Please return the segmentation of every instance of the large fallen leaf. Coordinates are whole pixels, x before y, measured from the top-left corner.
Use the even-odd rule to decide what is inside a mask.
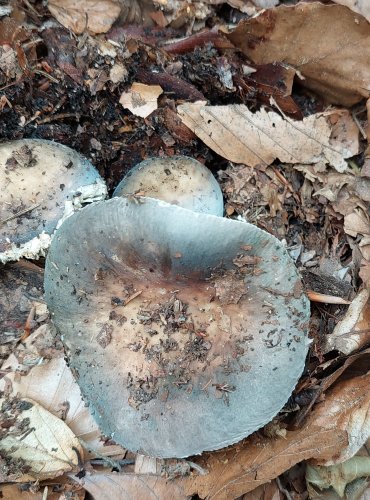
[[[217,153],[231,161],[252,166],[272,163],[277,157],[281,162],[294,163],[315,163],[321,161],[327,162],[341,172],[348,168],[344,159],[353,156],[354,152],[345,145],[336,140],[335,147],[330,143],[331,129],[325,117],[320,114],[312,115],[299,121],[281,117],[278,113],[270,112],[263,109],[253,114],[245,105],[209,106],[199,103],[188,103],[178,106],[178,113],[184,123],[208,146]]]
[[[301,84],[319,93],[328,101],[350,106],[370,94],[370,67],[368,63],[370,56],[370,25],[365,18],[341,5],[325,5],[318,3],[300,3],[292,7],[282,6],[268,10],[256,17],[242,21],[229,38],[234,45],[239,48],[256,64],[279,62],[290,64],[303,76]]]
[[[105,33],[109,30],[120,14],[121,8],[118,3],[113,0],[49,0],[48,7],[52,15],[65,27],[71,30],[76,34],[81,34],[86,31],[94,34]]]
[[[11,425],[8,432],[4,431],[7,427],[3,425],[2,438],[0,444],[0,455],[6,458],[9,468],[10,480],[21,482],[32,480],[40,480],[55,477],[71,470],[78,465],[79,460],[83,455],[83,450],[78,440],[66,424],[60,419],[53,415],[36,402],[29,399],[6,400],[1,400],[3,412],[2,417],[3,421]],[[12,462],[15,468],[21,462],[24,473],[18,477],[16,473],[12,473]]]

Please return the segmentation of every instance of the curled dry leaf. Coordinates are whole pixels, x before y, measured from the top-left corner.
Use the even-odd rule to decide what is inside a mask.
[[[347,355],[359,349],[369,342],[370,338],[370,317],[369,290],[363,289],[352,302],[344,318],[338,322],[331,334],[326,336],[326,344],[323,351],[325,353],[335,349]]]
[[[368,63],[370,55],[369,37],[370,33],[370,25],[365,18],[341,5],[324,5],[316,1],[315,3],[300,3],[292,7],[282,6],[265,11],[255,18],[243,20],[229,37],[232,43],[239,48],[256,64],[264,64],[274,62],[284,62],[292,65],[303,77],[301,84],[315,91],[331,102],[349,106],[369,96],[370,67]]]
[[[145,118],[157,109],[157,99],[163,92],[162,88],[158,85],[148,85],[140,83],[133,83],[130,90],[122,94],[119,101],[122,106],[131,111],[135,115]]]
[[[6,458],[11,480],[19,482],[38,480],[55,477],[71,470],[78,465],[78,458],[83,456],[83,451],[77,438],[65,423],[60,419],[53,415],[36,402],[29,399],[19,399],[8,400],[2,399],[2,418],[13,424],[1,439],[0,450],[1,455]],[[12,464],[16,467],[22,462],[23,474],[12,473]]]
[[[370,457],[360,456],[355,456],[341,464],[325,467],[307,465],[306,476],[306,480],[308,484],[314,486],[320,490],[328,489],[332,487],[342,499],[344,497],[346,486],[353,481],[362,477],[366,477],[370,475]]]
[[[218,154],[231,161],[252,166],[271,163],[278,157],[282,162],[293,163],[315,163],[322,161],[329,163],[341,173],[348,167],[344,159],[353,155],[353,150],[349,150],[345,145],[336,142],[335,147],[330,143],[331,129],[325,117],[320,114],[312,115],[300,121],[296,121],[282,117],[276,113],[263,110],[253,113],[244,105],[213,106],[206,106],[202,103],[186,104],[178,106],[178,113],[184,123],[206,144]]]
[[[113,0],[49,0],[48,7],[52,15],[65,27],[71,30],[76,34],[81,34],[86,31],[93,34],[107,33],[120,14],[121,9],[118,3]]]
[[[369,217],[365,211],[360,208],[356,208],[352,213],[345,215],[344,220],[344,231],[351,236],[355,237],[359,234],[370,236],[370,226]]]

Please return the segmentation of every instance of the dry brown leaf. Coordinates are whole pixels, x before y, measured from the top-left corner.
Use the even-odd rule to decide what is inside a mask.
[[[118,3],[113,0],[49,0],[48,7],[52,15],[65,27],[71,30],[76,34],[81,34],[87,31],[92,34],[107,33],[120,14],[121,9]]]
[[[275,62],[284,62],[293,66],[303,77],[301,84],[317,92],[329,101],[349,106],[370,95],[370,67],[368,63],[370,56],[370,26],[366,19],[341,5],[324,5],[316,1],[315,3],[300,3],[292,7],[282,6],[268,10],[254,18],[242,21],[229,37],[232,43],[239,48],[256,64],[263,64]]]
[[[252,491],[243,495],[240,500],[284,500],[285,497],[279,487],[276,480],[274,480],[258,487]]]
[[[9,484],[5,485],[0,485],[0,494],[1,500],[45,500],[46,497],[49,500],[62,500],[60,492],[52,492],[47,486],[41,487],[39,492],[25,491],[24,486],[16,484]],[[47,496],[44,495],[46,491]]]
[[[252,166],[271,163],[278,157],[282,162],[293,163],[315,163],[321,161],[325,161],[342,173],[348,166],[344,159],[353,155],[353,150],[349,150],[344,144],[338,144],[334,147],[330,144],[331,129],[325,117],[319,114],[309,116],[300,121],[295,121],[288,118],[283,118],[277,113],[263,110],[253,113],[244,105],[213,106],[206,106],[202,103],[188,103],[178,106],[178,113],[184,123],[208,146],[220,155],[231,161]]]
[[[19,477],[11,477],[12,481],[22,482],[52,478],[72,470],[79,463],[79,456],[83,458],[83,451],[77,438],[65,423],[60,419],[53,415],[36,402],[29,399],[23,399],[16,405],[20,412],[6,436],[1,439],[0,448],[2,456],[6,456],[7,460],[22,461],[27,468],[27,472]],[[5,416],[11,417],[14,412],[8,409],[8,401],[2,398],[1,403],[6,410]]]
[[[369,0],[331,0],[334,2],[338,4],[340,4],[347,7],[353,11],[354,12],[361,14],[363,16],[370,22],[370,5]]]
[[[369,436],[370,430],[370,395],[368,388],[370,373],[363,376],[341,382],[326,394],[326,400],[317,405],[301,430],[287,432],[287,437],[276,440],[265,439],[252,443],[250,438],[243,444],[220,453],[211,455],[199,463],[208,470],[210,474],[193,479],[193,490],[186,489],[188,493],[195,491],[202,497],[217,499],[235,498],[245,492],[251,491],[259,484],[263,484],[309,456],[316,458],[316,463],[328,465],[348,459],[356,453]],[[192,478],[180,480],[191,484]],[[346,442],[348,438],[349,447]]]
[[[91,475],[87,474],[84,478],[78,481],[81,486],[96,500],[129,499],[164,500],[171,498],[178,500],[182,500],[186,498],[182,485],[177,485],[176,481],[172,480],[168,480],[162,477],[154,475],[144,474],[101,473]]]
[[[119,101],[122,106],[131,111],[135,115],[145,118],[157,109],[157,99],[163,92],[162,88],[158,85],[148,85],[140,83],[133,83],[130,90],[122,94]]]

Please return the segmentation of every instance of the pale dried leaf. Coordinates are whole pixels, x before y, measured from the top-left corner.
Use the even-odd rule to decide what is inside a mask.
[[[351,236],[355,237],[359,234],[366,235],[370,235],[370,224],[368,214],[359,208],[353,212],[349,214],[344,216],[344,231]]]
[[[32,480],[51,478],[72,470],[78,463],[78,454],[83,457],[83,451],[77,438],[63,421],[53,415],[36,402],[28,399],[21,400],[33,405],[29,408],[24,409],[17,418],[17,423],[29,418],[29,425],[24,429],[24,433],[9,432],[1,441],[0,448],[3,455],[15,460],[23,460],[30,469],[28,473],[20,477],[14,479],[20,482]]]
[[[333,0],[334,3],[340,4],[347,7],[353,11],[354,12],[361,14],[363,16],[370,22],[370,4],[368,0]]]
[[[370,288],[370,261],[368,260],[363,259],[361,263],[360,272],[359,270],[359,275],[365,285],[369,288]]]
[[[98,426],[91,415],[81,396],[80,389],[69,367],[63,357],[56,357],[46,362],[34,353],[36,344],[39,340],[40,334],[45,334],[45,329],[50,329],[50,325],[44,324],[27,339],[25,351],[16,352],[17,356],[27,360],[31,355],[41,363],[30,370],[28,374],[20,376],[18,371],[24,371],[25,366],[19,363],[16,356],[12,354],[3,364],[2,369],[8,373],[0,381],[0,390],[5,390],[6,386],[12,388],[10,396],[18,395],[23,398],[32,399],[56,416],[63,419],[77,437],[82,440],[90,450],[94,450],[100,455],[114,455],[124,451],[120,446],[108,447],[104,446],[103,439]]]
[[[370,236],[364,236],[359,244],[359,248],[364,259],[368,261],[370,261]]]
[[[277,157],[281,162],[294,163],[315,163],[321,161],[325,161],[341,172],[348,168],[344,158],[352,156],[353,152],[344,145],[336,144],[335,148],[330,144],[331,129],[325,117],[319,114],[307,117],[302,121],[295,121],[288,118],[283,118],[277,113],[263,110],[253,113],[244,105],[213,106],[206,106],[202,103],[187,103],[178,106],[178,113],[184,123],[208,146],[220,155],[236,163],[241,163],[251,166],[272,163]]]
[[[162,88],[158,85],[149,85],[138,83],[133,83],[130,90],[122,94],[119,101],[122,106],[131,111],[135,115],[145,118],[158,108],[157,100],[158,98],[163,92]]]
[[[313,485],[321,490],[327,489],[331,487],[336,491],[341,498],[344,496],[346,485],[361,477],[366,477],[370,475],[370,457],[359,456],[355,456],[341,464],[325,467],[307,465],[306,474],[307,483]]]
[[[179,486],[175,480],[168,480],[163,477],[154,475],[144,474],[102,473],[97,474],[87,475],[82,479],[78,481],[91,496],[96,500],[129,499],[164,500],[171,498],[178,500],[185,500],[186,496],[181,483]],[[74,481],[77,478],[73,477]]]
[[[113,0],[49,0],[48,7],[52,15],[65,27],[71,30],[76,34],[80,34],[86,31],[93,34],[107,33],[120,14],[121,9],[117,2]]]
[[[344,318],[337,323],[332,333],[326,336],[326,342],[322,352],[326,353],[335,349],[347,355],[359,349],[364,345],[368,343],[370,339],[370,317],[369,290],[363,289],[351,303]]]
[[[18,394],[22,397],[32,399],[42,405],[49,411],[63,419],[75,434],[75,435],[91,445],[96,445],[99,440],[100,434],[98,427],[89,412],[82,399],[80,389],[74,378],[70,369],[63,358],[58,358],[50,360],[47,364],[34,367],[28,375],[19,377],[14,373],[6,374],[6,380],[11,382],[13,387],[12,395]],[[7,367],[6,363],[3,367]]]
[[[368,63],[370,56],[370,25],[365,18],[341,5],[324,5],[318,2],[306,3],[301,2],[294,6],[281,6],[264,12],[255,18],[243,20],[229,37],[233,44],[244,52],[255,64],[266,64],[276,62],[282,62],[292,65],[303,77],[301,84],[314,90],[330,102],[351,105],[370,95],[370,67]]]

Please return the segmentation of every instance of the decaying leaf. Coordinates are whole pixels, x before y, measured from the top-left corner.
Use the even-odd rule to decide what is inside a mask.
[[[370,316],[369,291],[364,288],[357,296],[350,305],[344,318],[338,322],[331,334],[326,336],[326,344],[323,352],[328,352],[335,349],[347,355],[359,349],[370,341]]]
[[[39,480],[57,476],[71,470],[78,465],[79,460],[83,455],[83,451],[78,440],[66,424],[60,419],[53,415],[36,402],[29,399],[14,399],[1,399],[2,409],[2,420],[13,424],[8,428],[3,426],[2,437],[0,444],[0,453],[2,457],[6,457],[9,467],[9,476],[12,481],[23,482],[31,480]],[[12,462],[16,468],[22,462],[22,475],[12,471]]]
[[[176,481],[167,479],[159,476],[146,474],[98,473],[97,474],[87,475],[82,479],[78,481],[92,497],[101,500],[107,500],[123,498],[142,498],[148,500],[164,500],[169,498],[173,498],[177,500],[185,500],[185,496],[182,484],[178,485]]]
[[[297,163],[315,163],[322,161],[329,163],[341,173],[348,168],[344,159],[353,155],[353,150],[349,150],[345,145],[337,142],[335,146],[330,143],[331,129],[325,117],[319,114],[309,116],[300,121],[284,118],[274,112],[269,112],[263,109],[253,114],[245,105],[211,106],[206,106],[202,103],[187,104],[178,105],[178,113],[184,123],[208,146],[220,155],[236,163],[241,163],[251,166],[271,163],[278,157],[282,162]]]
[[[157,109],[157,99],[163,92],[162,88],[158,85],[148,85],[140,83],[133,83],[130,90],[122,94],[119,101],[122,106],[130,111],[137,116],[145,118]]]
[[[71,30],[76,34],[80,34],[86,31],[93,34],[106,33],[111,27],[120,14],[121,10],[120,6],[115,0],[49,0],[48,7],[52,15],[65,27]]]
[[[333,456],[339,462],[351,457],[361,447],[369,433],[369,410],[370,398],[366,386],[369,382],[370,374],[364,376],[338,383],[333,390],[327,392],[326,400],[318,405],[313,413],[309,417],[301,430],[287,432],[286,439],[282,438],[275,441],[266,439],[258,442],[245,444],[237,450],[229,450],[200,463],[210,471],[208,476],[200,477],[195,480],[199,497],[203,495],[212,498],[234,498],[243,492],[251,491],[256,485],[264,483],[291,467],[295,463],[304,460],[307,455],[316,456],[316,460],[323,464],[333,464]],[[210,489],[203,489],[198,487],[207,482]],[[335,435],[339,439],[335,445]],[[345,445],[348,438],[350,446]],[[242,463],[242,475],[239,468]],[[218,476],[212,476],[217,471]]]
[[[345,215],[344,222],[344,229],[346,233],[354,237],[355,237],[359,234],[370,236],[370,224],[369,217],[366,212],[360,209],[361,208],[357,208],[351,213]]]
[[[324,490],[332,487],[338,494],[342,498],[343,498],[347,484],[361,477],[366,477],[370,475],[370,457],[359,456],[355,456],[341,464],[325,467],[307,465],[306,478],[308,484],[316,487],[320,490]]]
[[[242,21],[229,37],[233,44],[244,52],[255,64],[264,64],[274,62],[284,62],[292,65],[303,77],[301,84],[315,91],[331,102],[350,106],[369,95],[370,68],[368,63],[370,55],[370,25],[365,18],[341,5],[324,5],[318,2],[300,3],[291,7],[283,6],[265,11],[256,17]]]

